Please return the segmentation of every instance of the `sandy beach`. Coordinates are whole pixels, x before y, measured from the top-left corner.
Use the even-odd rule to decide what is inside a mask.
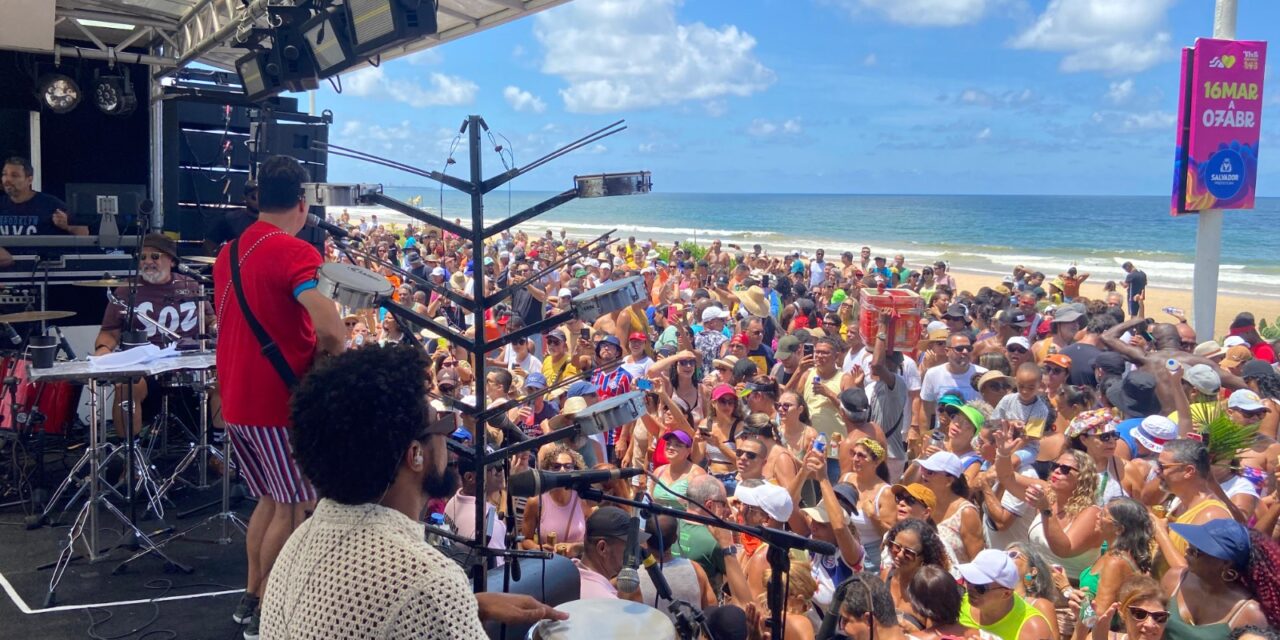
[[[1271,325],[1280,314],[1280,299],[1268,297],[1249,297],[1233,295],[1219,295],[1215,323],[1215,339],[1221,341],[1235,315],[1242,311],[1251,311],[1259,321],[1265,318]],[[1148,316],[1161,321],[1172,321],[1171,317],[1161,311],[1163,307],[1170,306],[1182,309],[1192,322],[1192,293],[1190,289],[1165,288],[1148,286],[1145,308]],[[994,278],[990,275],[959,271],[952,271],[961,288],[974,292],[983,286],[998,286],[1001,278]],[[1105,280],[1094,282],[1090,280],[1081,285],[1081,296],[1092,299],[1102,298]],[[1147,272],[1151,281],[1158,283],[1159,274]],[[1200,336],[1200,340],[1210,339]]]

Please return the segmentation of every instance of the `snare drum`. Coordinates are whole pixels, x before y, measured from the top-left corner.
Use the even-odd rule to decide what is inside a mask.
[[[560,605],[555,608],[571,615],[567,621],[541,621],[529,630],[525,640],[598,640],[606,638],[616,640],[676,640],[676,632],[674,626],[667,616],[651,606],[626,600],[601,598],[572,601]]]
[[[36,408],[44,416],[43,429],[45,434],[59,436],[65,435],[74,418],[82,387],[79,383],[64,381],[32,382],[28,371],[30,364],[27,360],[14,356],[7,356],[0,360],[0,372],[5,377],[16,378],[16,395],[11,398],[8,387],[0,387],[0,431],[16,432],[20,434],[34,433],[40,431],[30,420]],[[17,405],[15,414],[13,404]]]
[[[336,301],[346,309],[366,309],[378,306],[378,298],[389,297],[393,291],[393,286],[387,278],[371,270],[348,264],[326,263],[317,271],[317,288],[321,294]]]

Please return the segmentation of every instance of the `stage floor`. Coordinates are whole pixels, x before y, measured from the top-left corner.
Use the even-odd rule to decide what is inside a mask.
[[[133,552],[118,547],[92,565],[81,559],[71,562],[57,589],[54,607],[44,607],[52,569],[39,566],[53,563],[66,540],[75,511],[63,514],[57,524],[30,531],[25,530],[21,508],[12,507],[0,512],[0,584],[6,593],[0,608],[0,636],[8,638],[136,638],[225,639],[240,638],[242,627],[230,619],[244,586],[246,566],[243,536],[232,527],[232,541],[227,544],[199,541],[221,537],[221,524],[210,523],[162,547],[171,558],[194,569],[190,575],[166,568],[166,563],[152,555],[133,562],[123,572],[112,575],[117,566]],[[170,492],[174,504],[165,506],[165,520],[143,520],[140,527],[146,534],[169,526],[181,531],[194,526],[217,511],[216,506],[179,520],[178,513],[217,500],[221,494],[218,486],[200,492],[187,488]],[[99,547],[108,549],[121,541],[121,527],[104,512],[99,517]],[[240,500],[236,510],[245,522],[254,502]],[[83,552],[84,544],[77,542],[77,553]]]

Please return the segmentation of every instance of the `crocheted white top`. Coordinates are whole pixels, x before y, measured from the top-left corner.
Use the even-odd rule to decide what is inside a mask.
[[[326,499],[319,501],[315,513],[290,536],[275,562],[261,606],[261,636],[262,640],[449,639],[485,639],[471,585],[460,567],[424,541],[424,527],[401,513],[375,504],[345,505]]]

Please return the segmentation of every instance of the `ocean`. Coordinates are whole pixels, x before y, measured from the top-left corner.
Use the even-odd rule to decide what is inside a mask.
[[[963,271],[1003,276],[1018,264],[1053,276],[1074,264],[1097,282],[1124,278],[1120,265],[1128,259],[1148,274],[1152,286],[1191,290],[1196,232],[1196,216],[1170,217],[1168,197],[825,195],[811,194],[703,194],[658,192],[645,195],[572,201],[522,226],[531,231],[565,229],[570,237],[594,237],[615,228],[617,237],[664,243],[689,240],[705,243],[717,238],[748,250],[757,242],[771,252],[824,248],[830,260],[846,249],[857,255],[862,245],[869,245],[877,256],[901,254],[916,268],[940,259]],[[1280,297],[1280,262],[1272,245],[1280,198],[1258,198],[1255,210],[1225,212],[1220,281],[1220,293]],[[469,222],[469,199],[448,188],[442,193],[433,187],[386,187],[386,193],[403,201],[421,195],[423,209]],[[486,197],[486,219],[490,224],[552,196],[552,192],[497,191]],[[350,208],[353,217],[377,214],[379,221],[403,223],[410,219],[387,210]]]

